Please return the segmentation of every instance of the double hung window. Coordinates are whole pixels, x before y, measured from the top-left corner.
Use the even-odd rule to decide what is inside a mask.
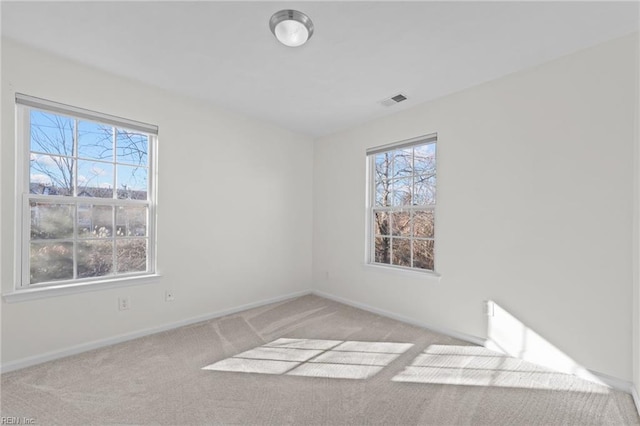
[[[436,135],[431,135],[368,150],[370,192],[368,211],[369,236],[368,241],[368,263],[415,270],[434,271],[436,183]]]
[[[17,94],[18,197],[18,277],[17,290],[34,287],[68,284],[90,283],[127,277],[155,274],[155,159],[157,127],[143,123]]]

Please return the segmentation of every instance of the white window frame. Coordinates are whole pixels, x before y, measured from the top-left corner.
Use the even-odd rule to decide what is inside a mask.
[[[438,139],[437,132],[413,138],[367,149],[366,153],[367,159],[367,180],[366,213],[365,264],[393,271],[414,273],[425,275],[440,276],[437,272],[436,242],[437,222],[436,212],[437,198],[437,189],[436,193],[436,201],[432,204],[396,206],[376,206],[376,174],[375,155],[401,149],[428,144],[434,144],[436,152],[436,187],[437,185],[437,145]],[[434,245],[434,269],[425,269],[414,267],[395,265],[391,263],[380,263],[375,261],[375,212],[382,211],[391,212],[408,212],[412,215],[415,210],[422,211],[431,210],[434,218],[434,234],[432,238],[417,238],[421,240],[432,240]],[[391,251],[389,255],[392,259],[393,253],[393,244],[391,244]],[[410,240],[417,239],[413,236],[403,237]],[[411,255],[413,263],[413,249]]]
[[[4,294],[6,301],[18,301],[32,298],[47,297],[49,293],[62,294],[118,286],[150,282],[150,278],[157,277],[156,235],[157,193],[157,143],[158,127],[153,125],[16,93],[16,195],[15,280],[14,293]],[[30,113],[32,109],[68,117],[73,119],[90,121],[146,135],[148,139],[147,167],[148,191],[147,200],[118,199],[115,186],[113,198],[89,198],[79,197],[75,194],[70,196],[30,194],[30,144],[31,136]],[[30,284],[30,232],[31,216],[30,201],[45,201],[76,206],[83,204],[114,206],[144,206],[148,208],[147,229],[147,271],[125,273],[116,275],[112,274],[101,277],[77,278]],[[73,241],[77,241],[77,219],[74,214],[74,232]],[[116,224],[114,223],[111,238],[115,238]],[[72,155],[77,165],[77,151]],[[113,165],[120,164],[114,158]],[[74,265],[77,260],[74,253]]]

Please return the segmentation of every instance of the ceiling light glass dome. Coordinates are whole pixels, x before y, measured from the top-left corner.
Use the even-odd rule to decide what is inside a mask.
[[[301,12],[294,10],[282,10],[277,12],[271,17],[269,25],[272,32],[279,41],[283,44],[290,47],[297,47],[303,45],[312,36],[314,29],[313,23],[308,16]]]

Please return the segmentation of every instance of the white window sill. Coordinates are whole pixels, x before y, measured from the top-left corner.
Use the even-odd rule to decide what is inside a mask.
[[[75,283],[63,285],[31,288],[20,290],[15,290],[12,292],[1,295],[6,303],[13,303],[60,296],[107,289],[148,284],[159,282],[161,275],[157,274],[148,275],[113,279],[90,282]]]
[[[409,277],[413,278],[426,279],[432,281],[440,281],[441,275],[434,271],[426,271],[414,270],[406,268],[387,266],[378,264],[366,263],[362,263],[365,270],[380,272],[384,273]]]

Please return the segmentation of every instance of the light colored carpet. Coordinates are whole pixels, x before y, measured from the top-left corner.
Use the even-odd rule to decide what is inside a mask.
[[[315,296],[307,296],[188,326],[2,375],[1,415],[34,418],[39,425],[159,424],[170,425],[226,424],[359,425],[458,425],[640,424],[630,395],[492,352],[486,349]]]

